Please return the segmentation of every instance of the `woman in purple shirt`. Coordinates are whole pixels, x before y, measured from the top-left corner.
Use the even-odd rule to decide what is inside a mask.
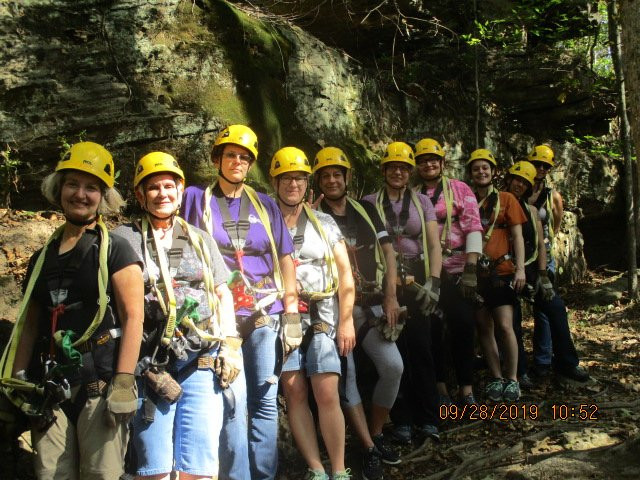
[[[402,142],[394,142],[388,145],[381,164],[385,186],[379,191],[363,198],[375,205],[393,240],[395,250],[398,254],[398,299],[400,304],[408,307],[408,317],[404,328],[397,341],[405,367],[398,396],[390,415],[395,424],[394,437],[404,443],[410,443],[412,423],[417,425],[422,436],[438,438],[438,399],[436,391],[435,371],[431,350],[431,316],[437,311],[442,263],[442,255],[435,212],[428,197],[412,191],[408,186],[411,173],[415,166],[414,153],[410,146]]]
[[[192,186],[184,190],[183,215],[186,220],[210,233],[218,245],[226,264],[232,272],[232,288],[238,331],[243,339],[242,350],[246,380],[239,378],[230,386],[235,396],[235,408],[228,401],[225,406],[225,416],[220,442],[220,479],[274,479],[277,471],[277,383],[284,355],[299,346],[302,334],[297,305],[296,281],[294,265],[291,255],[294,249],[292,241],[279,209],[273,200],[265,194],[258,193],[244,183],[249,170],[257,158],[257,137],[251,129],[242,125],[231,125],[222,131],[216,139],[212,152],[212,161],[218,169],[218,180],[207,188]],[[279,339],[282,324],[284,343]],[[248,427],[245,418],[245,404],[248,415]]]

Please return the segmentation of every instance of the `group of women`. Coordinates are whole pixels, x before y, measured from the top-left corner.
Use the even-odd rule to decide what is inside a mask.
[[[21,312],[2,360],[2,384],[16,406],[31,415],[37,475],[42,479],[116,479],[123,473],[130,426],[131,436],[127,457],[138,478],[167,479],[176,471],[181,479],[274,479],[278,468],[278,385],[282,387],[290,429],[308,469],[305,479],[326,480],[309,395],[317,406],[317,423],[329,458],[331,479],[351,478],[344,459],[346,418],[363,447],[362,478],[382,479],[382,463],[399,464],[400,457],[383,436],[383,425],[391,416],[395,441],[408,444],[414,435],[438,439],[438,406],[453,402],[447,389],[448,359],[452,357],[460,402],[474,403],[475,331],[492,378],[484,387],[487,400],[513,402],[520,398],[520,381],[528,379],[520,325],[519,293],[531,287],[536,320],[537,373],[550,369],[581,382],[587,379],[571,340],[564,304],[553,288],[550,248],[561,219],[561,198],[544,184],[554,153],[543,145],[508,170],[505,193],[493,186],[498,162],[488,150],[474,150],[466,165],[472,186],[444,175],[445,152],[437,141],[423,138],[414,149],[402,141],[389,144],[381,161],[382,189],[358,201],[348,196],[352,165],[340,148],[325,147],[310,161],[301,149],[286,146],[274,154],[269,169],[275,200],[244,183],[259,154],[256,134],[244,125],[230,125],[217,136],[210,157],[219,174],[213,185],[185,187],[185,174],[173,156],[164,152],[150,152],[138,161],[132,186],[142,214],[108,233],[101,216],[117,212],[124,202],[114,187],[114,163],[106,148],[91,142],[75,143],[41,187],[47,199],[64,211],[66,221],[30,262]],[[358,388],[353,351],[356,345],[372,362],[378,375],[366,413]],[[312,179],[319,199],[307,201]]]

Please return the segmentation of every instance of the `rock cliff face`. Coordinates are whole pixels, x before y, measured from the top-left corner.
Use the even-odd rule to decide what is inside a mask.
[[[265,187],[265,170],[273,152],[284,144],[298,145],[311,156],[322,146],[332,144],[342,146],[358,167],[353,191],[370,192],[379,182],[377,160],[385,144],[394,138],[414,142],[427,135],[443,140],[448,151],[447,168],[451,174],[463,175],[463,161],[475,147],[475,94],[468,71],[461,73],[460,64],[469,51],[447,51],[446,42],[430,49],[429,62],[403,65],[393,58],[394,76],[375,67],[377,60],[389,55],[393,31],[386,22],[373,23],[378,14],[364,18],[379,2],[353,2],[367,36],[350,34],[348,28],[357,24],[340,13],[341,22],[290,24],[285,18],[306,19],[281,2],[252,2],[266,10],[248,6],[247,2],[150,0],[21,0],[0,3],[0,40],[3,68],[0,72],[0,141],[11,148],[11,157],[18,162],[22,192],[13,195],[13,206],[36,207],[40,201],[37,187],[42,175],[52,169],[59,156],[62,138],[71,143],[83,138],[103,143],[115,154],[121,191],[129,192],[134,162],[143,154],[158,148],[174,153],[188,173],[188,183],[209,181],[213,172],[207,158],[213,136],[227,123],[248,123],[257,131],[260,141],[259,168],[252,169],[252,182]],[[498,55],[481,59],[480,80],[483,90],[479,125],[480,143],[496,152],[503,166],[520,159],[535,143],[550,141],[560,158],[552,177],[574,214],[587,207],[591,215],[604,213],[615,197],[616,172],[605,158],[596,158],[580,150],[548,126],[588,121],[602,131],[610,114],[581,82],[589,80],[572,59],[547,59],[559,71],[566,66],[578,80],[564,105],[552,104],[559,94],[551,79],[536,76],[535,89],[526,71],[532,57],[510,58]],[[563,259],[577,268],[566,268],[572,280],[581,277],[584,263],[579,233],[574,232],[563,244]],[[398,2],[413,13],[423,11],[420,2]],[[554,111],[552,121],[536,120],[545,109]],[[462,23],[465,11],[448,11]],[[305,2],[294,2],[297,9],[305,6]]]

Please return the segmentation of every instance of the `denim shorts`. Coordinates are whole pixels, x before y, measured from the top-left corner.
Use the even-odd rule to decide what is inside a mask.
[[[139,408],[133,422],[133,442],[137,459],[137,474],[144,476],[168,473],[174,470],[201,476],[216,476],[218,472],[218,449],[223,413],[223,399],[217,378],[211,370],[197,370],[180,382],[184,393],[179,401],[171,405],[162,400],[158,401],[153,422],[149,423],[143,419],[144,403],[144,387],[140,388]],[[195,358],[196,354],[192,353],[186,362],[179,362],[178,369]]]
[[[299,348],[290,354],[283,367],[283,371],[294,371],[304,369],[307,376],[323,373],[334,373],[341,374],[341,365],[338,353],[336,342],[324,333],[321,333],[313,335],[305,354]]]

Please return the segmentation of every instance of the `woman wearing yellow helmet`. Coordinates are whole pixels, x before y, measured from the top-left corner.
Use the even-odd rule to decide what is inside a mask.
[[[290,426],[299,450],[310,468],[306,478],[320,479],[326,478],[317,444],[314,422],[308,406],[308,388],[305,376],[309,378],[318,408],[318,417],[322,435],[331,464],[333,478],[349,478],[344,466],[345,426],[338,390],[342,369],[340,357],[347,357],[355,345],[355,334],[352,315],[354,296],[354,286],[344,240],[338,227],[330,216],[313,210],[304,203],[311,168],[304,152],[294,147],[284,147],[273,155],[270,171],[279,206],[294,242],[294,255],[299,299],[298,306],[302,318],[303,338],[300,348],[291,352],[284,366],[281,380],[287,403],[287,410]]]
[[[520,398],[520,388],[517,377],[518,347],[513,325],[514,306],[517,302],[516,292],[521,291],[525,283],[524,260],[524,245],[522,235],[522,226],[526,221],[526,216],[512,194],[505,192],[498,192],[493,185],[493,178],[497,163],[492,153],[484,148],[473,151],[467,163],[467,167],[478,202],[483,230],[483,254],[478,261],[478,291],[484,302],[476,311],[479,339],[493,379],[485,386],[485,398],[495,402],[503,401],[514,402]],[[500,339],[501,351],[499,352],[496,340],[496,334]],[[500,353],[502,353],[504,367],[501,366]]]
[[[278,467],[277,434],[278,427],[277,388],[283,354],[298,346],[301,339],[292,330],[300,330],[297,303],[295,268],[291,255],[294,247],[281,213],[275,201],[266,194],[255,192],[245,181],[249,170],[255,162],[258,154],[257,137],[251,129],[243,125],[232,125],[221,131],[214,143],[211,156],[219,175],[215,182],[207,187],[191,186],[186,189],[183,200],[182,215],[189,222],[207,231],[216,241],[227,266],[233,273],[232,291],[238,329],[243,339],[242,348],[244,367],[238,379],[231,387],[235,397],[235,416],[227,402],[221,441],[219,479],[235,478],[274,479]],[[280,340],[281,324],[284,328],[284,344]],[[248,417],[242,414],[246,405]]]
[[[56,230],[43,249],[34,254],[29,265],[25,296],[13,334],[2,361],[2,383],[13,377],[12,385],[18,393],[25,388],[41,392],[45,397],[34,396],[28,400],[31,406],[38,406],[33,413],[32,443],[35,451],[35,468],[38,478],[85,478],[108,479],[119,478],[123,472],[128,433],[128,421],[137,408],[137,398],[134,373],[142,335],[143,287],[140,262],[128,243],[118,235],[109,235],[100,214],[116,213],[124,203],[114,187],[114,164],[110,153],[102,146],[92,142],[81,142],[73,145],[51,174],[42,183],[43,194],[52,204],[62,208],[67,222]]]
[[[395,426],[394,435],[399,441],[407,443],[411,442],[411,428],[416,423],[421,436],[438,437],[438,399],[436,390],[431,335],[431,317],[438,309],[442,255],[435,212],[430,200],[424,195],[415,193],[409,186],[410,175],[415,165],[414,153],[410,146],[403,142],[394,142],[389,144],[381,161],[381,165],[385,186],[376,193],[363,198],[375,206],[393,239],[394,247],[398,255],[398,300],[401,305],[406,305],[409,313],[406,324],[397,342],[405,366],[399,394],[391,412]]]
[[[532,192],[528,197],[528,202],[537,208],[542,223],[547,257],[547,269],[549,277],[553,280],[556,270],[556,264],[553,254],[553,246],[556,233],[560,230],[564,210],[562,195],[547,183],[547,176],[555,165],[555,153],[548,145],[536,145],[528,155],[527,160],[533,164],[537,172]],[[543,377],[551,370],[552,354],[551,334],[548,317],[534,305],[534,318],[536,322],[533,339],[534,361],[535,363],[533,373]]]
[[[536,181],[536,168],[528,162],[522,161],[516,163],[510,168],[506,179],[508,191],[512,193],[519,201],[529,221],[523,225],[523,232],[525,251],[525,269],[530,288],[530,296],[527,298],[542,315],[547,319],[550,332],[552,348],[553,368],[560,375],[579,381],[587,381],[589,377],[588,373],[579,366],[579,358],[572,340],[568,322],[566,307],[561,297],[555,292],[548,274],[544,232],[536,207],[528,204],[527,200]],[[526,371],[526,357],[523,346],[521,348],[519,374],[523,376]],[[521,312],[517,311],[514,320],[516,327],[521,323]],[[534,333],[537,326],[538,318],[534,317]]]
[[[188,224],[177,215],[184,189],[184,175],[174,157],[164,152],[151,152],[141,158],[137,164],[134,185],[136,197],[144,212],[140,219],[117,228],[115,232],[126,238],[144,263],[145,293],[145,336],[138,365],[140,390],[143,401],[133,420],[133,445],[135,452],[137,478],[156,478],[160,475],[168,476],[174,469],[185,479],[218,476],[218,446],[223,414],[223,389],[233,382],[242,368],[241,343],[235,326],[232,297],[226,283],[229,275],[219,250],[209,234]],[[215,368],[197,368],[205,364]]]
[[[443,267],[446,273],[442,278],[440,302],[444,315],[443,319],[434,321],[434,360],[436,365],[437,385],[441,405],[451,403],[445,382],[447,377],[447,356],[444,328],[445,321],[449,330],[450,350],[460,390],[461,398],[464,403],[476,403],[472,388],[473,376],[475,320],[474,307],[477,298],[477,282],[476,271],[478,255],[482,253],[482,228],[476,198],[467,184],[443,175],[445,152],[436,140],[427,138],[419,141],[416,146],[416,166],[420,182],[415,190],[429,197],[434,206],[438,222],[440,241],[443,251]]]

